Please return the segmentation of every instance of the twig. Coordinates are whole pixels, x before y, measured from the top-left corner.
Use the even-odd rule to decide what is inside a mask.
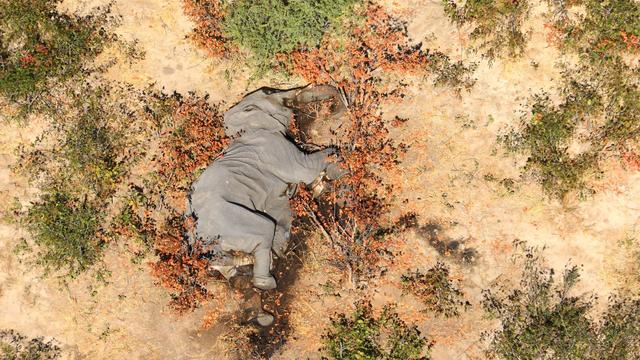
[[[314,223],[322,232],[325,238],[330,241],[331,245],[335,247],[335,243],[334,240],[330,234],[316,216],[314,211],[305,203],[303,203],[306,212],[309,217]]]

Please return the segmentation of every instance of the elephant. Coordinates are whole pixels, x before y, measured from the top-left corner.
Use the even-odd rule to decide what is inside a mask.
[[[290,235],[292,216],[289,204],[289,185],[301,183],[310,184],[323,175],[330,179],[341,177],[345,172],[331,157],[335,150],[331,147],[311,153],[299,149],[287,136],[294,109],[310,102],[333,99],[336,105],[332,116],[338,117],[347,109],[338,91],[330,85],[281,90],[270,88],[261,88],[247,95],[223,115],[226,134],[233,140],[223,154],[212,162],[193,184],[188,201],[187,213],[195,219],[194,236],[190,237],[190,242],[200,241],[203,248],[214,253],[223,255],[212,267],[228,278],[234,274],[236,266],[253,263],[253,287],[263,290],[269,290],[277,287],[276,281],[270,272],[273,251],[279,258],[284,255]]]

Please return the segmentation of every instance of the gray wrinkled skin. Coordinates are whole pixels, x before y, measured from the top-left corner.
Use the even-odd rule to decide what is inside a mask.
[[[222,157],[215,160],[204,172],[194,184],[190,198],[189,210],[196,218],[195,230],[197,237],[201,238],[205,247],[214,245],[223,251],[238,251],[254,254],[254,285],[257,280],[272,279],[269,273],[272,249],[279,255],[285,250],[291,225],[292,217],[286,192],[288,184],[302,182],[310,184],[326,169],[329,150],[308,154],[300,150],[284,136],[292,116],[292,110],[283,104],[295,95],[293,91],[276,91],[269,89],[260,89],[248,95],[224,114],[224,122],[227,135],[235,138]]]

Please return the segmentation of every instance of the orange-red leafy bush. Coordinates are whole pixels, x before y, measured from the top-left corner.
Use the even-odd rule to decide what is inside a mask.
[[[179,313],[192,310],[209,300],[212,296],[205,287],[210,275],[207,270],[208,266],[208,260],[200,256],[198,249],[192,250],[186,248],[183,240],[184,226],[180,218],[173,218],[161,229],[157,229],[155,243],[155,250],[159,257],[159,260],[151,264],[152,272],[159,280],[161,285],[171,293],[172,300],[169,305]]]
[[[170,121],[160,134],[157,154],[151,164],[155,170],[153,178],[146,187],[138,190],[144,199],[136,223],[139,232],[144,232],[149,239],[158,257],[157,261],[151,265],[153,273],[172,296],[171,306],[179,312],[194,309],[211,298],[205,287],[210,275],[207,270],[208,260],[202,257],[201,248],[187,245],[183,236],[193,227],[193,219],[184,217],[188,191],[198,172],[207,166],[220,154],[227,144],[227,139],[224,134],[222,116],[217,106],[210,105],[205,97],[198,97],[192,94],[184,98],[176,94],[170,97],[159,97],[161,111],[149,109],[150,116],[162,117],[163,110]]]
[[[184,0],[183,5],[185,13],[195,22],[195,27],[190,36],[196,43],[207,51],[210,56],[217,57],[223,55],[226,50],[227,41],[222,32],[221,27],[224,16],[223,7],[220,0]]]
[[[380,235],[392,222],[386,217],[389,207],[389,199],[393,191],[393,185],[384,183],[378,172],[394,170],[406,148],[389,137],[389,124],[383,120],[380,105],[385,102],[398,101],[404,97],[404,87],[402,83],[390,81],[383,85],[382,73],[418,73],[426,68],[429,55],[418,45],[411,44],[406,31],[406,24],[390,15],[382,7],[370,4],[364,11],[365,22],[353,27],[345,38],[326,37],[316,50],[294,52],[291,57],[291,71],[312,83],[331,83],[343,90],[349,104],[349,111],[344,117],[344,123],[337,143],[342,163],[350,173],[334,183],[334,191],[314,201],[308,193],[300,194],[294,207],[299,214],[310,216],[321,226],[325,234],[331,241],[341,264],[348,268],[355,282],[362,276],[374,275],[378,264],[388,252],[389,243],[382,240]]]
[[[207,97],[201,98],[191,94],[184,99],[177,95],[172,106],[172,117],[175,123],[162,134],[163,139],[160,145],[160,157],[156,159],[157,167],[157,175],[165,197],[169,198],[171,206],[181,214],[184,212],[185,199],[190,187],[196,176],[196,172],[208,166],[214,158],[220,155],[228,142],[224,134],[222,114],[217,106],[209,105]]]

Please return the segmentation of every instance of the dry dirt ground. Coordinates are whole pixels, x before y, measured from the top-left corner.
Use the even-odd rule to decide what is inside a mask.
[[[385,1],[385,5],[407,15],[411,38],[449,54],[453,60],[480,61],[475,88],[459,97],[450,90],[434,88],[427,79],[409,78],[411,96],[402,104],[384,109],[388,117],[399,115],[410,119],[393,135],[412,146],[401,166],[405,176],[392,178],[402,183],[396,206],[418,213],[421,224],[433,220],[445,224],[444,235],[462,240],[479,253],[475,265],[458,265],[451,259],[454,276],[461,280],[465,294],[474,307],[457,319],[434,318],[420,313],[420,305],[413,296],[399,294],[399,276],[407,269],[426,269],[434,265],[440,255],[416,233],[407,233],[395,266],[382,279],[368,285],[375,306],[396,301],[400,313],[436,341],[432,354],[434,359],[483,359],[480,334],[496,324],[484,318],[478,306],[482,291],[496,281],[512,279],[517,269],[510,261],[515,238],[545,248],[548,264],[561,271],[567,262],[583,266],[583,280],[578,291],[596,293],[602,300],[614,289],[639,285],[627,276],[628,254],[620,242],[638,235],[640,220],[640,172],[627,171],[614,161],[607,165],[605,177],[599,181],[597,195],[582,201],[570,199],[562,203],[547,199],[534,182],[516,181],[512,190],[499,182],[503,179],[518,179],[521,160],[505,155],[496,142],[496,135],[517,120],[522,102],[534,91],[553,88],[560,76],[555,64],[560,54],[546,42],[541,8],[535,8],[527,26],[535,30],[524,58],[514,61],[496,61],[491,65],[466,50],[469,40],[445,18],[440,1],[412,0],[400,2]],[[38,269],[14,256],[13,249],[25,234],[9,222],[0,223],[0,328],[12,328],[30,336],[55,337],[63,346],[66,359],[214,359],[230,357],[215,330],[200,331],[203,310],[177,318],[166,309],[167,294],[155,284],[145,263],[134,265],[116,243],[107,252],[103,265],[113,272],[106,285],[88,275],[62,286],[56,279],[42,278]],[[107,76],[143,87],[150,83],[169,91],[209,93],[212,101],[235,102],[246,90],[265,84],[287,87],[268,78],[249,85],[247,72],[235,71],[228,63],[211,61],[186,38],[193,24],[183,14],[179,0],[117,0],[113,11],[123,16],[117,32],[127,39],[137,39],[147,57],[133,65],[119,64]],[[319,358],[320,334],[331,313],[353,309],[354,289],[337,286],[338,274],[333,274],[325,261],[326,249],[321,238],[312,238],[294,293],[291,320],[295,333],[273,358],[290,359]],[[15,161],[14,148],[33,139],[41,127],[36,120],[27,127],[4,123],[0,129],[0,200],[6,210],[16,195],[26,200],[36,192],[25,181],[11,173],[10,167]],[[66,1],[64,7],[83,12],[106,1]],[[233,82],[224,76],[231,71]]]

